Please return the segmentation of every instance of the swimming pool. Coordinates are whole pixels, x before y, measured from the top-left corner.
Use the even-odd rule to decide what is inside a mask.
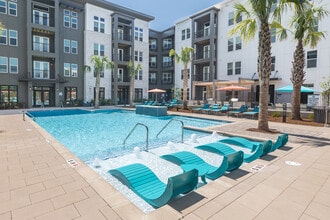
[[[155,148],[164,145],[170,141],[175,142],[181,142],[182,126],[181,122],[186,126],[202,128],[221,124],[229,122],[188,117],[168,115],[168,116],[157,117],[135,114],[135,112],[121,109],[101,110],[94,110],[72,109],[70,110],[57,110],[29,111],[27,114],[31,117],[42,127],[83,161],[88,162],[98,158],[103,159],[116,157],[132,152],[135,147],[145,148],[147,135],[146,127],[148,128],[148,141],[149,149]],[[192,134],[196,134],[198,138],[208,135],[209,133],[200,132],[184,128],[184,140],[188,140]],[[158,132],[168,123],[167,127],[157,136]],[[136,126],[137,122],[146,126]],[[131,136],[127,137],[131,130]],[[170,119],[174,121],[169,123]],[[133,132],[134,125],[136,127]],[[125,143],[123,141],[127,138]]]

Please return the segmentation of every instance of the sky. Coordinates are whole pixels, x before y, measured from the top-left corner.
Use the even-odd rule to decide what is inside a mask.
[[[155,19],[150,22],[150,28],[157,31],[162,31],[172,26],[177,22],[193,14],[209,7],[223,1],[221,0],[108,0],[108,1],[131,9],[154,17]]]

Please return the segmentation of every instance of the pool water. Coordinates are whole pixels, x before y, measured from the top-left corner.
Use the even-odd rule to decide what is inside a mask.
[[[174,142],[181,142],[182,128],[181,120],[185,126],[189,126],[203,128],[229,122],[178,116],[168,116],[156,117],[136,114],[132,111],[116,109],[114,110],[97,110],[93,111],[83,110],[57,110],[35,111],[29,111],[28,115],[33,118],[36,122],[54,137],[76,155],[85,162],[92,161],[96,158],[105,159],[124,155],[132,152],[135,147],[145,149],[146,145],[147,132],[145,126],[137,126],[130,136],[126,138],[137,123],[141,123],[147,126],[149,131],[148,136],[149,149],[155,148],[166,145],[169,141]],[[210,134],[188,129],[184,129],[184,140],[188,140],[193,133],[199,138]],[[170,124],[156,137],[159,132],[171,119],[175,119]],[[124,146],[124,139],[127,138]]]

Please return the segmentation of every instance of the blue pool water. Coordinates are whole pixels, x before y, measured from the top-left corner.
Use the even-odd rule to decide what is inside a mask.
[[[99,110],[93,111],[78,109],[73,110],[58,110],[36,111],[29,111],[27,114],[31,117],[42,127],[60,142],[81,159],[86,162],[90,161],[96,158],[104,159],[123,155],[127,153],[131,153],[135,147],[145,148],[147,132],[145,126],[137,126],[131,135],[126,141],[125,146],[123,143],[126,137],[137,123],[142,123],[148,127],[149,133],[148,135],[149,149],[166,145],[168,141],[176,142],[180,142],[182,133],[181,124],[178,120],[182,121],[185,126],[190,126],[202,128],[221,124],[229,122],[178,116],[168,116],[156,117],[136,114],[132,111],[116,109],[112,110]],[[199,138],[210,134],[188,129],[184,129],[184,140],[188,140],[192,134],[196,134]],[[175,119],[170,123],[158,137],[155,137],[158,133],[171,119]]]

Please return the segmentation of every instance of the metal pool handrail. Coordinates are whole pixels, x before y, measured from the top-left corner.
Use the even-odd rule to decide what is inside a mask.
[[[130,132],[125,139],[123,143],[124,146],[126,142],[126,141],[133,132],[134,131],[136,127],[140,125],[140,126],[144,126],[146,129],[146,133],[147,131],[146,136],[146,147],[145,151],[149,152],[148,151],[148,145],[149,129],[147,125],[141,123],[137,123]]]
[[[35,117],[30,113],[26,111],[23,111],[23,121],[25,121],[25,115],[26,115],[30,116],[35,122]]]
[[[173,121],[177,121],[181,122],[181,129],[182,127],[181,131],[182,129],[181,136],[181,143],[185,142],[183,141],[184,135],[184,125],[183,121],[176,119],[171,119],[158,133],[156,136],[158,139],[158,135]]]

